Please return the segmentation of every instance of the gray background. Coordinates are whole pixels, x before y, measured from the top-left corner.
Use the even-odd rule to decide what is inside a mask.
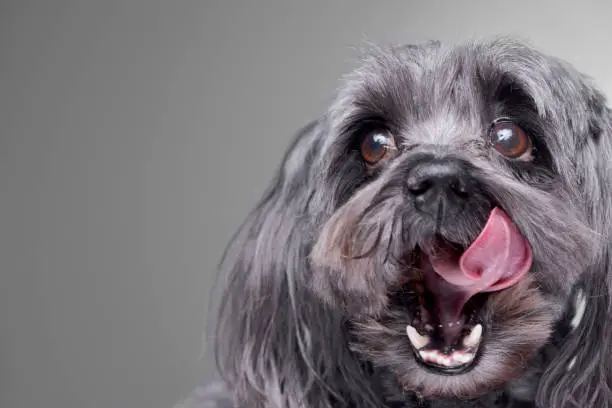
[[[516,34],[572,62],[595,78],[605,90],[612,89],[611,6],[559,2],[423,1],[249,1],[63,0],[0,1],[0,408],[170,407],[209,377],[210,358],[203,350],[202,336],[215,267],[225,243],[268,182],[295,130],[326,108],[339,76],[353,65],[360,42],[411,42],[433,38],[452,41],[495,33]]]

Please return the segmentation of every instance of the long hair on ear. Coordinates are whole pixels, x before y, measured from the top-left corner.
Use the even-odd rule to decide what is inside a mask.
[[[590,269],[584,273],[578,286],[574,300],[573,320],[570,325],[570,332],[554,359],[545,369],[537,391],[536,402],[538,407],[573,408],[612,408],[612,305],[610,296],[612,287],[612,250],[610,237],[612,232],[612,166],[610,160],[612,153],[612,117],[604,96],[577,74],[568,68],[570,72],[575,74],[580,85],[575,88],[576,94],[559,105],[571,110],[564,115],[575,135],[581,135],[582,145],[577,146],[575,169],[578,176],[576,183],[582,194],[591,225],[602,237],[602,245],[598,252],[597,259]]]
[[[220,374],[232,389],[236,408],[283,408],[360,406],[372,408],[382,406],[372,391],[364,369],[350,351],[343,319],[339,313],[327,307],[310,292],[304,282],[310,275],[308,259],[316,229],[308,207],[315,198],[316,176],[312,169],[316,164],[323,125],[313,122],[301,130],[284,158],[280,169],[270,188],[234,236],[221,262],[221,270],[229,272],[217,321],[215,353]],[[314,208],[323,208],[323,204],[317,202]]]

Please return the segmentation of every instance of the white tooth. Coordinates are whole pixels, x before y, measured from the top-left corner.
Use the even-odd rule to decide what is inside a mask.
[[[463,341],[463,345],[469,348],[475,348],[480,342],[483,330],[483,328],[481,324],[477,324],[479,325],[474,326],[471,331],[469,335],[465,337]]]
[[[411,325],[407,325],[406,330],[408,337],[412,344],[417,350],[422,348],[426,346],[430,341],[429,337],[419,334],[415,328]]]
[[[459,356],[459,361],[462,363],[467,363],[472,361],[474,357],[474,355],[472,354],[461,354],[463,355]]]

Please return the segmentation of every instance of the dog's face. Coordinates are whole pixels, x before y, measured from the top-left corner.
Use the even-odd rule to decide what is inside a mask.
[[[416,394],[431,400],[477,396],[480,403],[500,394],[508,407],[519,399],[543,407],[588,406],[607,407],[610,401],[611,275],[610,269],[612,117],[602,94],[571,66],[509,38],[453,47],[433,43],[374,51],[345,82],[327,113],[302,130],[285,157],[276,179],[232,240],[222,265],[230,271],[218,318],[217,353],[220,371],[232,386],[237,406],[260,407],[346,406],[381,407],[391,400],[413,407],[409,399]]]
[[[520,46],[495,44],[450,48],[433,45],[399,48],[372,56],[347,80],[329,114],[326,129],[307,143],[319,145],[320,154],[304,165],[315,180],[308,209],[315,231],[311,247],[309,285],[321,300],[343,312],[350,330],[352,351],[375,366],[391,371],[401,386],[428,396],[477,396],[520,376],[534,353],[548,341],[554,324],[568,306],[574,283],[596,255],[599,247],[586,192],[590,172],[581,164],[580,151],[599,130],[587,117],[588,102],[567,100],[564,88],[580,86],[562,64]]]

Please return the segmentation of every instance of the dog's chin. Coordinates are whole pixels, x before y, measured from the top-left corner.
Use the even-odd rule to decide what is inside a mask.
[[[502,276],[501,280],[465,297],[464,289],[456,290],[435,272],[431,260],[434,252],[438,258],[443,253],[447,263],[459,264],[463,254],[469,252],[466,246],[451,242],[440,237],[428,240],[406,254],[399,267],[401,276],[396,285],[388,290],[388,306],[379,315],[357,316],[350,319],[354,341],[351,348],[377,367],[391,372],[401,388],[413,391],[425,397],[446,398],[476,398],[521,376],[536,352],[548,342],[554,324],[560,315],[559,300],[543,293],[527,269],[531,269],[531,253],[520,255],[529,258],[527,265],[517,278]]]
[[[445,340],[445,331],[433,306],[432,295],[422,282],[407,282],[391,292],[389,308],[380,316],[355,317],[350,321],[353,338],[352,349],[379,369],[389,371],[402,389],[413,391],[425,397],[446,398],[475,398],[502,386],[508,382],[520,377],[537,351],[547,343],[560,310],[555,300],[549,299],[540,292],[531,277],[527,277],[512,287],[497,292],[480,294],[471,299],[463,310],[462,315],[452,331],[456,335],[451,343]]]

